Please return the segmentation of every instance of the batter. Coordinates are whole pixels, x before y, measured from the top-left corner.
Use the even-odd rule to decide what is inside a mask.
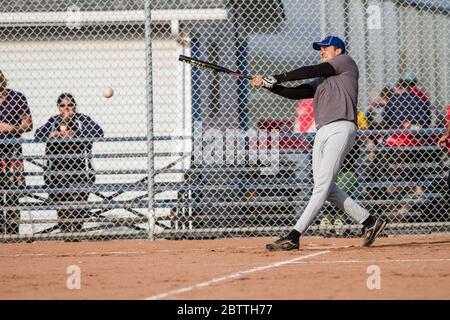
[[[317,65],[307,66],[285,73],[268,77],[256,76],[250,81],[253,86],[267,88],[272,92],[287,98],[295,100],[313,98],[315,123],[317,128],[313,149],[312,160],[314,186],[313,191],[307,206],[291,232],[286,236],[280,238],[273,243],[267,244],[266,248],[271,251],[299,249],[300,237],[307,229],[327,201],[344,211],[355,221],[363,225],[364,246],[370,246],[386,226],[386,222],[379,218],[375,218],[365,209],[358,204],[336,185],[335,181],[346,155],[352,147],[355,141],[357,130],[357,111],[359,70],[355,62],[346,52],[346,45],[338,36],[327,36],[322,42],[313,42],[313,48],[319,51],[323,62]],[[306,79],[315,79],[310,82],[294,87],[287,87],[280,85],[280,83]]]

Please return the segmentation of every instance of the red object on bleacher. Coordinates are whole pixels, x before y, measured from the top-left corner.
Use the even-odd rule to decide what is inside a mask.
[[[280,133],[295,133],[294,128],[294,121],[286,119],[278,120],[269,119],[265,119],[259,121],[258,125],[259,129],[266,131],[276,131]],[[301,137],[289,136],[281,136],[279,139],[279,144],[278,146],[280,149],[303,150],[310,147],[310,144],[307,139]],[[268,143],[269,149],[272,144]]]
[[[296,106],[296,122],[295,131],[297,132],[306,133],[310,132],[315,131],[315,124],[313,110],[313,99],[305,99],[299,101]]]
[[[407,134],[396,134],[389,136],[386,140],[386,145],[390,147],[399,147],[416,146],[418,143],[417,139],[415,138],[413,134],[409,133]]]

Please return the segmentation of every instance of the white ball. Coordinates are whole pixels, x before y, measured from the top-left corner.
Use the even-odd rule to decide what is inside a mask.
[[[107,98],[109,98],[113,96],[113,89],[110,87],[105,87],[103,90],[103,96]]]

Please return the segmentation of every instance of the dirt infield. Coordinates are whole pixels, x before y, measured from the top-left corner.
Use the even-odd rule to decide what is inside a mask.
[[[302,238],[301,250],[293,252],[266,252],[263,246],[273,238],[166,241],[123,241],[68,243],[60,242],[42,242],[30,244],[0,244],[0,299],[212,299],[291,299],[450,299],[450,235],[381,238],[370,248],[361,248],[361,239],[341,239],[310,237]],[[81,289],[67,289],[67,279],[72,276],[67,273],[67,268],[73,265],[79,266]],[[368,289],[368,278],[376,275],[369,265],[378,268],[380,282],[372,282],[372,289]],[[373,287],[375,283],[379,285],[379,289]]]

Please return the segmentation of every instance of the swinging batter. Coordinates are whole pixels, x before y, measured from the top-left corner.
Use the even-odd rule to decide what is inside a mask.
[[[256,87],[264,87],[281,96],[295,100],[313,98],[314,108],[314,114],[317,130],[313,148],[312,159],[314,186],[309,202],[299,220],[289,234],[265,246],[270,251],[299,249],[299,240],[318,214],[325,202],[328,201],[344,211],[357,222],[363,224],[364,246],[370,246],[386,226],[386,222],[369,214],[369,212],[358,204],[336,185],[335,180],[345,158],[355,141],[357,130],[357,119],[358,83],[359,74],[358,67],[352,58],[346,54],[345,44],[338,36],[328,36],[322,42],[313,42],[313,49],[319,50],[323,62],[317,65],[307,66],[285,73],[268,77],[256,76],[251,80],[251,84]],[[314,78],[311,82],[295,87],[286,87],[279,83]]]

